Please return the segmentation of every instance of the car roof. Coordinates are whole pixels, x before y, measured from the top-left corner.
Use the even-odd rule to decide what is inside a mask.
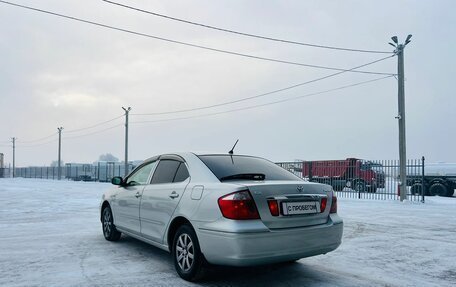
[[[154,159],[162,156],[171,155],[175,155],[183,157],[187,156],[191,154],[198,156],[211,155],[224,155],[228,156],[231,155],[227,152],[220,152],[200,151],[194,151],[184,152],[180,151],[182,152],[168,152],[159,154],[149,158],[146,160]],[[238,154],[234,153],[233,156],[242,156],[255,157],[259,157],[257,156],[242,154]]]
[[[220,182],[201,160],[198,156],[210,155],[229,156],[229,153],[211,152],[168,152],[170,153],[165,153],[148,158],[142,163],[145,164],[148,162],[156,160],[163,157],[167,159],[172,159],[176,157],[176,156],[182,158],[190,167],[189,172],[193,179],[198,182]],[[241,155],[235,154],[232,156],[239,156],[254,157],[247,155]]]

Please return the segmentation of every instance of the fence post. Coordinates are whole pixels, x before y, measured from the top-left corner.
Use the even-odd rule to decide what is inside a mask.
[[[425,201],[425,180],[424,182],[425,176],[425,158],[426,157],[422,156],[422,198],[421,202],[424,203]]]
[[[303,162],[303,164],[306,164],[309,170],[308,172],[309,176],[309,182],[312,182],[312,176],[313,178],[312,169],[312,162]]]

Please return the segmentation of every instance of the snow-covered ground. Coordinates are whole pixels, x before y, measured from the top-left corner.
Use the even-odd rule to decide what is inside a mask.
[[[214,268],[205,282],[194,284],[182,281],[176,274],[169,254],[127,236],[115,243],[104,240],[99,220],[98,207],[100,196],[110,184],[30,179],[0,179],[0,286],[223,286],[456,286],[456,198],[427,198],[426,203],[345,199],[341,198],[339,202],[339,212],[346,222],[343,242],[340,248],[329,254],[301,260],[295,263],[249,268]]]

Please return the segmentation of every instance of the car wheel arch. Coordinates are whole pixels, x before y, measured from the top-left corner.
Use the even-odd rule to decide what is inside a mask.
[[[193,226],[188,219],[182,216],[178,216],[173,219],[168,228],[167,235],[167,242],[169,251],[172,252],[172,243],[175,235],[179,227],[185,224],[186,224],[192,227],[193,229]]]
[[[111,207],[110,206],[109,202],[105,200],[102,204],[102,206],[100,210],[100,221],[102,221],[103,210],[107,207]]]

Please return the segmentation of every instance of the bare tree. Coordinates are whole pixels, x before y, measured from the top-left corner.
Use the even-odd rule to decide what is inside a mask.
[[[99,156],[99,161],[105,161],[114,162],[118,162],[119,160],[119,159],[110,153],[105,153],[107,154],[103,154]]]
[[[55,160],[51,162],[50,167],[56,167],[58,166],[58,162],[59,161]],[[64,167],[64,163],[62,160],[60,163],[61,168],[63,165]]]

